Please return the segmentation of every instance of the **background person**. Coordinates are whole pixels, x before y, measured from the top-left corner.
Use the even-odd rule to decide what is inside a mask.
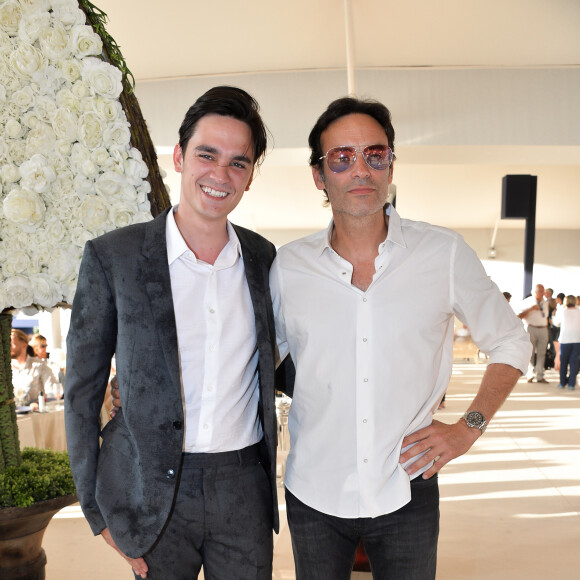
[[[557,312],[556,317],[560,327],[560,335],[559,339],[560,347],[560,381],[558,387],[564,389],[568,384],[568,389],[574,390],[580,366],[580,310],[576,308],[577,300],[573,295],[568,295],[565,300],[565,309],[561,309]]]
[[[533,349],[528,370],[527,377],[528,382],[533,382],[534,377],[538,383],[549,383],[544,377],[544,366],[549,337],[548,330],[548,320],[549,314],[547,301],[544,298],[544,286],[541,284],[537,284],[533,295],[523,300],[518,317],[526,322],[527,330]]]

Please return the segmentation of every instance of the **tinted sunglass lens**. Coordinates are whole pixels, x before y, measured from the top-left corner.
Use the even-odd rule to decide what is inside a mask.
[[[337,173],[343,172],[349,168],[353,162],[355,151],[351,148],[338,148],[330,150],[327,154],[328,167],[334,172]]]
[[[386,170],[390,165],[390,149],[385,147],[377,146],[372,147],[368,147],[364,149],[363,154],[365,160],[369,166],[376,170]]]

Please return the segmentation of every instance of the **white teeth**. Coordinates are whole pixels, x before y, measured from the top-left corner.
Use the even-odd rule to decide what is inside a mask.
[[[202,186],[201,189],[207,194],[213,197],[222,198],[226,197],[228,194],[227,192],[215,190],[211,188],[206,186]]]

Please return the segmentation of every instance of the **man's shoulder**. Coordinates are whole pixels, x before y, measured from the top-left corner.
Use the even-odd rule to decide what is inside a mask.
[[[238,225],[232,224],[242,246],[255,252],[262,252],[273,257],[275,253],[275,247],[271,242],[261,235],[253,231]]]
[[[325,237],[327,234],[328,230],[324,229],[313,233],[285,244],[278,249],[278,255],[282,257],[285,256],[289,256],[297,253],[303,255],[306,251],[308,253],[321,251],[323,246]]]

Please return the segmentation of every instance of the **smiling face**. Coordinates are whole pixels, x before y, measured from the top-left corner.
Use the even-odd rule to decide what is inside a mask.
[[[245,191],[249,189],[252,180],[254,163],[251,131],[247,124],[231,117],[212,114],[203,117],[199,120],[184,152],[179,145],[176,145],[173,158],[175,170],[182,174],[180,201],[178,212],[179,218],[192,224],[225,224],[228,215],[239,203]]]
[[[322,175],[318,167],[312,167],[314,180],[318,190],[326,189],[335,219],[342,214],[354,217],[365,217],[382,211],[387,199],[389,185],[392,181],[392,169],[374,170],[364,161],[362,154],[358,152],[356,162],[348,169],[340,173],[333,173],[324,161]],[[355,146],[360,152],[365,146],[381,144],[389,146],[385,131],[378,122],[369,115],[356,113],[342,117],[331,123],[321,136],[321,145],[324,152],[332,148],[342,146]]]

